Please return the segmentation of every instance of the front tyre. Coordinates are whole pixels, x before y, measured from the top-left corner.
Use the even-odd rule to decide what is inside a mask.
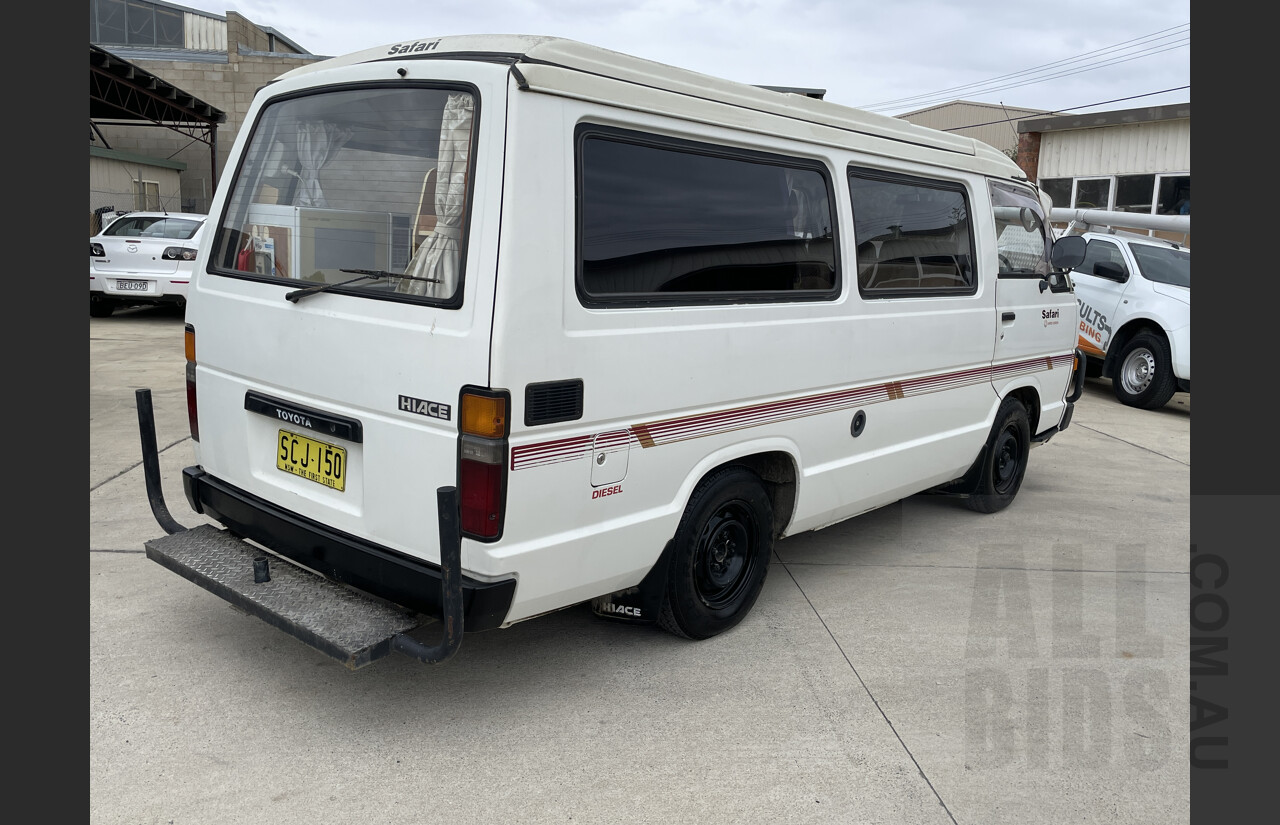
[[[1012,396],[1005,398],[998,409],[994,425],[982,458],[976,486],[965,502],[969,509],[984,513],[994,513],[1007,507],[1015,498],[1024,477],[1031,445],[1029,420],[1026,407]]]
[[[1145,329],[1132,338],[1121,351],[1113,382],[1113,386],[1117,399],[1123,404],[1143,409],[1156,409],[1165,405],[1172,397],[1176,389],[1176,380],[1173,374],[1170,347],[1164,336]]]
[[[773,547],[773,514],[771,501],[759,477],[743,467],[727,467],[708,477],[694,490],[677,530],[659,622],[661,627],[683,638],[704,639],[721,633],[737,624],[750,610],[762,589]]]

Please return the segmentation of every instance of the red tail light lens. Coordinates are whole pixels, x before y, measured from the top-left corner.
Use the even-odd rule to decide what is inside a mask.
[[[483,463],[465,459],[460,462],[459,472],[460,480],[460,522],[463,533],[474,538],[494,539],[500,534],[502,524],[501,491],[503,466]]]
[[[462,393],[460,401],[459,470],[460,527],[464,536],[491,542],[500,537],[503,529],[508,448],[508,419],[509,397],[505,392],[480,389],[468,389]]]
[[[184,350],[186,361],[185,372],[187,408],[190,432],[193,441],[199,442],[199,433],[197,413],[196,378],[195,343],[195,334],[193,325],[187,324],[184,331]]]

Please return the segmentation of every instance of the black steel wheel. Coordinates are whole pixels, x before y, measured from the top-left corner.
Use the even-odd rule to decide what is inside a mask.
[[[1026,407],[1015,398],[1006,396],[999,409],[984,454],[976,487],[964,502],[970,509],[985,513],[994,513],[1007,507],[1017,494],[1024,476],[1030,451],[1030,426]]]
[[[741,467],[727,467],[704,479],[691,497],[676,533],[664,601],[658,622],[664,629],[688,639],[706,639],[735,626],[750,610],[762,589],[773,544],[772,505],[763,483],[753,472]]]

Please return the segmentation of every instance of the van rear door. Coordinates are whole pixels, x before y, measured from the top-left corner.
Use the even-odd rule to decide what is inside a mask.
[[[490,120],[500,121],[506,72],[488,64],[438,61],[430,68],[448,81],[404,81],[392,63],[342,67],[340,76],[284,80],[250,110],[251,135],[241,141],[228,166],[237,176],[213,207],[218,222],[186,313],[194,338],[197,456],[204,471],[224,483],[313,524],[429,561],[438,559],[435,490],[457,484],[459,392],[466,385],[488,386],[495,244],[479,241],[497,221],[500,173],[502,124],[481,119],[481,101],[496,100]]]

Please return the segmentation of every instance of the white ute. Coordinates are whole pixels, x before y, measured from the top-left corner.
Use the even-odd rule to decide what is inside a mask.
[[[1090,374],[1111,377],[1116,398],[1126,405],[1150,410],[1164,406],[1177,391],[1190,392],[1191,380],[1190,332],[1190,250],[1171,240],[1091,224],[1078,234],[1088,242],[1084,260],[1071,274],[1079,306],[1078,346],[1088,357]],[[1117,213],[1111,221],[1134,220]]]
[[[1052,237],[1041,193],[1003,153],[977,141],[806,97],[723,80],[558,38],[455,35],[408,40],[295,69],[257,91],[214,197],[186,308],[187,404],[197,463],[182,472],[187,503],[218,524],[185,529],[163,507],[148,393],[137,395],[150,500],[166,536],[145,543],[148,557],[355,669],[395,650],[427,663],[451,657],[466,632],[499,628],[589,600],[600,617],[655,624],[683,638],[708,639],[740,623],[760,595],[776,539],[826,526],[926,490],[942,490],[983,514],[1009,507],[1021,487],[1032,449],[1067,427],[1083,385],[1083,361],[1076,349],[1077,303],[1066,271],[1082,259],[1084,240]],[[440,644],[426,645],[408,632],[428,618],[440,619]]]

